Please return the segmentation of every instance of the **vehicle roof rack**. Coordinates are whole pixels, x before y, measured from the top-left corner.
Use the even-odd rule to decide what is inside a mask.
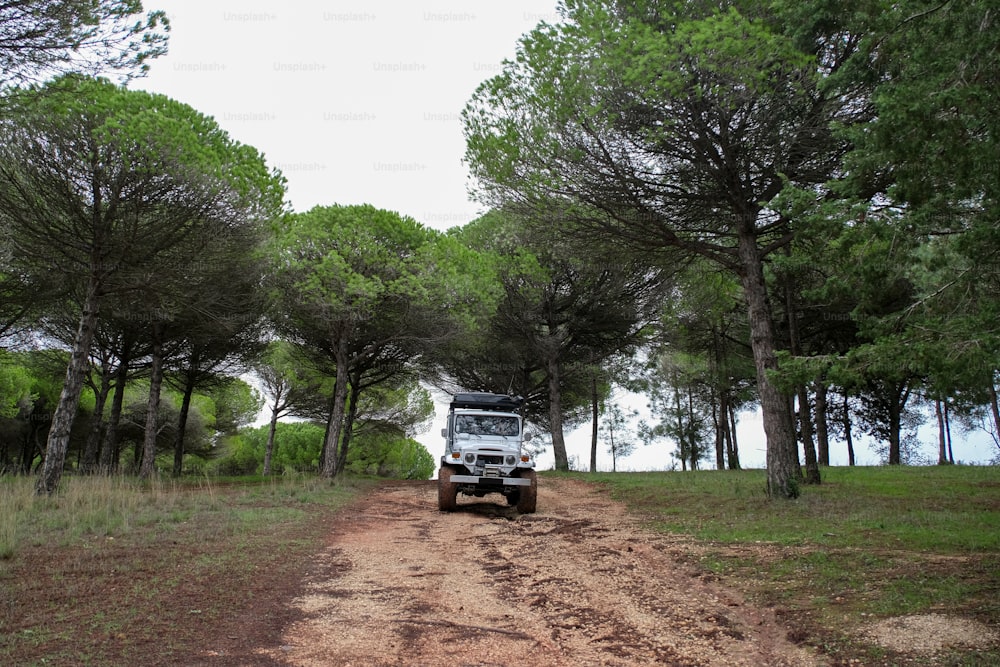
[[[515,397],[506,395],[483,392],[456,393],[451,400],[451,409],[477,409],[514,412],[519,410],[523,402],[523,398],[519,396]]]

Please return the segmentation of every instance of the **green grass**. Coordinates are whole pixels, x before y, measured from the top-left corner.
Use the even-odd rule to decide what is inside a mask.
[[[704,471],[681,473],[624,473],[586,476],[609,486],[613,495],[648,517],[658,530],[692,535],[702,540],[728,542],[768,542],[786,545],[813,545],[836,548],[888,547],[917,550],[928,549],[950,553],[1000,552],[1000,468],[947,466],[930,468],[825,468],[823,485],[805,487],[801,497],[788,501],[769,500],[764,491],[764,471]]]
[[[996,627],[1000,617],[1000,467],[936,466],[932,467],[824,468],[822,485],[804,486],[802,495],[796,500],[772,500],[765,495],[765,471],[715,471],[578,475],[600,483],[656,531],[693,540],[692,553],[698,564],[741,588],[758,603],[776,606],[799,626],[810,641],[836,658],[876,662],[881,658],[851,639],[851,632],[872,619],[929,612],[971,617]],[[925,664],[1000,664],[1000,650],[939,655]]]

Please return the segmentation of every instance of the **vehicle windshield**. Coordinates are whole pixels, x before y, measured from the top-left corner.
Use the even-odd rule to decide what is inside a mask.
[[[518,419],[513,416],[485,415],[457,415],[455,419],[455,433],[465,433],[473,435],[514,436],[518,435]]]

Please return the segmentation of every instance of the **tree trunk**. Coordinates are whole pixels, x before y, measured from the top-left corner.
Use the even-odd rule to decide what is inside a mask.
[[[616,472],[616,456],[617,452],[614,437],[614,425],[612,421],[609,428],[609,440],[610,450],[612,457],[612,472]],[[596,473],[596,470],[591,471]]]
[[[888,465],[901,465],[901,458],[900,428],[901,418],[895,395],[889,407],[889,434]]]
[[[92,421],[91,428],[84,451],[81,464],[81,468],[84,472],[93,473],[98,469],[101,443],[105,423],[104,418],[104,412],[108,396],[111,390],[112,382],[111,378],[112,374],[109,361],[105,360],[102,366],[101,372],[100,385],[95,392],[95,404]]]
[[[333,405],[328,422],[327,435],[324,444],[324,455],[322,463],[321,475],[328,479],[332,479],[340,472],[337,468],[339,444],[344,421],[348,387],[348,339],[346,334],[339,336],[335,343],[334,352],[336,367],[336,373],[333,398]]]
[[[263,471],[263,476],[269,476],[271,473],[271,469],[275,442],[276,426],[278,419],[278,412],[275,408],[272,412],[269,426],[268,435],[265,452]]]
[[[808,392],[804,384],[798,387],[799,416],[806,471],[805,480],[807,484],[821,484],[821,478],[813,436],[813,425]]]
[[[590,464],[590,473],[597,473],[597,456],[599,417],[599,407],[597,385],[597,378],[596,373],[592,377],[592,392],[591,396],[592,408],[592,426],[591,441]]]
[[[821,480],[813,436],[812,418],[807,387],[802,383],[797,388],[798,410],[798,432],[801,439],[806,470],[805,478],[806,484],[819,484]],[[786,305],[786,314],[791,354],[796,357],[801,356],[801,346],[798,326],[797,309],[795,295],[792,288],[786,278],[784,286]],[[791,255],[791,246],[785,246],[786,254]]]
[[[944,421],[947,445],[948,460],[951,465],[955,463],[952,446],[952,438],[950,426],[950,411],[947,397],[944,401]]]
[[[726,440],[725,431],[727,427],[726,422],[726,399],[728,379],[720,369],[725,367],[725,363],[722,357],[720,334],[714,323],[711,328],[711,350],[709,371],[712,379],[710,389],[713,396],[712,405],[712,417],[715,428],[716,469],[724,471],[726,463]]]
[[[349,387],[349,398],[347,404],[343,430],[338,457],[337,470],[341,471],[346,467],[348,452],[351,444],[353,432],[353,426],[356,419],[361,382],[361,373],[356,373],[357,377],[351,379]]]
[[[728,390],[724,390],[720,397],[721,401],[720,406],[720,421],[722,434],[724,441],[725,454],[726,458],[726,467],[731,470],[735,470],[739,469],[739,465],[738,454],[734,438],[733,417],[733,413],[732,404]]]
[[[770,380],[769,373],[778,369],[773,321],[767,299],[767,290],[760,253],[752,227],[752,220],[741,225],[738,244],[741,267],[740,276],[747,305],[753,355],[755,364],[758,390],[766,439],[767,493],[772,497],[795,499],[799,494],[797,446],[794,427],[787,406],[787,399]]]
[[[727,452],[729,467],[732,470],[740,470],[741,466],[739,458],[737,433],[736,431],[737,421],[735,407],[733,401],[728,401],[728,415],[729,431],[727,434]]]
[[[550,424],[556,471],[569,471],[569,465],[563,431],[561,401],[561,372],[557,349],[549,351],[547,362],[547,371]]]
[[[892,387],[893,392],[890,397],[889,412],[889,446],[888,465],[901,465],[901,424],[902,414],[909,396],[908,381],[904,380]]]
[[[330,438],[331,424],[329,417],[325,426],[323,442],[320,453],[319,458],[318,472],[321,473],[324,469],[327,450],[327,442]],[[335,392],[332,392],[329,399],[328,412],[332,414],[336,400]]]
[[[185,440],[186,424],[188,419],[191,401],[195,385],[194,375],[196,361],[192,361],[189,367],[189,371],[186,379],[182,401],[179,412],[177,432],[175,436],[174,449],[174,458],[172,474],[175,478],[181,476],[183,468],[183,461],[185,450]]]
[[[36,495],[52,495],[57,489],[63,470],[72,427],[78,407],[91,347],[99,315],[99,283],[96,277],[92,277],[89,283],[63,386],[49,431],[44,462],[35,489]]]
[[[675,428],[678,442],[678,456],[682,465],[682,471],[687,471],[687,464],[688,460],[687,449],[688,445],[687,442],[686,430],[684,426],[680,392],[678,372],[674,371],[672,375],[672,381],[674,393]]]
[[[161,332],[159,323],[154,322],[152,330],[152,343],[150,384],[141,461],[139,472],[139,477],[145,480],[151,478],[155,472],[156,444],[158,432],[158,415],[163,374],[163,366]]]
[[[129,357],[124,351],[116,373],[115,388],[111,411],[104,437],[104,442],[101,450],[100,459],[101,471],[105,474],[109,474],[118,467],[119,462],[118,441],[118,427],[123,409],[124,395],[128,373]],[[122,351],[126,349],[125,344]]]
[[[720,409],[721,397],[718,401],[712,400],[712,418],[714,427],[715,435],[716,470],[725,470],[725,442],[723,432],[723,421],[720,417]]]
[[[846,445],[848,454],[848,460],[849,466],[856,466],[855,455],[853,444],[852,429],[852,425],[850,417],[849,400],[846,390],[843,397],[843,426],[845,434]]]
[[[994,372],[991,371],[988,386],[990,397],[990,408],[993,419],[993,439],[998,448],[1000,448],[1000,403],[998,403],[998,393],[994,381]]]
[[[815,417],[818,463],[821,466],[830,466],[830,461],[829,453],[828,410],[827,400],[828,392],[828,387],[825,381],[821,380],[814,383],[816,399],[816,408]]]
[[[693,406],[693,390],[689,388],[687,393],[688,413],[688,431],[689,453],[692,471],[698,470],[698,464],[701,457],[701,448],[695,441],[695,429],[694,431],[695,418]]]
[[[263,476],[270,476],[272,464],[275,442],[276,426],[283,406],[282,402],[283,396],[283,387],[278,387],[274,394],[274,401],[272,407],[263,466]]]
[[[936,398],[934,402],[935,408],[935,414],[937,419],[938,425],[939,451],[939,456],[938,465],[944,465],[948,463],[946,438],[945,431],[944,418],[940,398]]]

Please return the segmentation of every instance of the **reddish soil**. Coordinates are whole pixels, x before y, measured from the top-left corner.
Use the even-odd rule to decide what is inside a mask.
[[[216,646],[202,654],[206,664],[339,665],[532,665],[536,667],[595,665],[737,665],[802,666],[823,664],[820,658],[787,638],[788,632],[769,610],[754,608],[734,592],[680,563],[671,555],[670,538],[654,536],[638,527],[620,505],[585,483],[544,478],[540,483],[537,514],[519,515],[496,495],[483,500],[461,497],[456,513],[438,512],[434,482],[383,486],[340,515],[325,550],[317,556],[303,588],[287,600],[285,612],[269,616],[289,621],[277,637],[264,632],[256,646]]]
[[[537,514],[520,515],[497,495],[481,499],[460,497],[457,512],[438,512],[435,482],[385,483],[342,510],[311,506],[312,522],[273,526],[274,535],[256,534],[248,541],[218,538],[211,525],[185,524],[184,539],[154,526],[115,538],[94,537],[72,547],[37,544],[0,566],[0,657],[0,663],[23,665],[266,666],[522,666],[547,667],[669,665],[811,666],[825,663],[807,647],[793,643],[794,636],[771,609],[757,608],[697,566],[681,538],[658,536],[640,528],[606,492],[578,480],[540,479]]]

